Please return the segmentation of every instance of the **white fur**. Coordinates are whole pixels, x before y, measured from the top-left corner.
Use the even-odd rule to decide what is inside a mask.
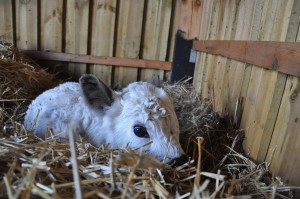
[[[136,82],[131,84],[120,92],[114,92],[114,100],[111,106],[107,107],[101,111],[93,109],[86,101],[82,93],[81,88],[79,83],[67,82],[43,93],[34,100],[29,107],[25,117],[25,128],[33,130],[35,134],[41,137],[45,137],[46,128],[52,128],[55,134],[59,134],[60,138],[68,138],[69,128],[70,123],[74,127],[76,136],[82,135],[88,138],[89,141],[96,146],[103,144],[109,144],[111,148],[128,146],[133,148],[137,148],[153,140],[153,143],[144,148],[152,155],[156,157],[160,160],[163,160],[169,147],[169,152],[166,159],[167,162],[179,157],[184,154],[179,142],[179,130],[178,121],[170,98],[163,89],[155,87],[151,84],[143,82]],[[133,126],[137,124],[143,125],[149,134],[150,138],[141,138],[136,136],[133,131]],[[37,117],[36,125],[34,127],[34,121]]]

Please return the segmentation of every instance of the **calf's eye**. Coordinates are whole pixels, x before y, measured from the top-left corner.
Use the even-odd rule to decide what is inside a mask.
[[[134,134],[139,137],[144,138],[148,138],[150,137],[145,127],[144,127],[140,125],[135,125],[133,128]]]

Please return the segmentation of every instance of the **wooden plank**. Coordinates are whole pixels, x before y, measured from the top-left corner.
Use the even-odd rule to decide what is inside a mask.
[[[206,66],[207,57],[207,53],[199,52],[198,51],[195,69],[193,80],[194,78],[193,84],[196,91],[201,95],[202,93],[203,85],[206,74],[207,64]],[[203,9],[206,12],[202,12],[200,30],[198,38],[202,40],[206,40],[209,39],[210,31],[210,26],[212,18],[213,6],[213,1],[204,1],[203,4]]]
[[[300,157],[298,153],[300,147],[299,143],[300,139],[300,132],[299,134],[300,124],[299,120],[300,116],[300,112],[296,110],[300,110],[300,94],[299,96],[300,88],[300,83],[299,78],[290,77],[287,86],[292,86],[289,88],[291,92],[289,96],[288,108],[284,107],[286,116],[288,113],[288,115],[285,119],[287,122],[286,134],[285,135],[284,144],[278,147],[277,150],[281,150],[281,155],[280,159],[281,161],[279,170],[277,174],[283,177],[284,181],[289,184],[297,186],[300,186],[300,181],[299,177],[300,173],[299,169],[300,163]],[[286,108],[291,111],[286,113]]]
[[[117,31],[116,48],[116,52],[115,57],[133,58],[138,58],[140,49],[142,28],[143,17],[144,5],[144,0],[121,0],[120,3],[118,22],[117,28],[118,32]],[[129,83],[137,80],[137,69],[131,68],[118,67],[115,71],[114,84],[118,84],[119,86],[123,87]]]
[[[239,61],[231,60],[229,69],[228,70],[228,82],[225,83],[226,87],[228,87],[227,92],[226,112],[230,115],[235,117],[233,121],[235,126],[239,127],[241,118],[242,109],[241,111],[242,103],[236,111],[236,102],[240,99],[244,99],[246,95],[250,77],[251,67],[246,67],[250,65]],[[258,23],[261,15],[261,11],[262,5],[257,2],[259,1],[252,1],[242,0],[238,5],[236,19],[236,25],[232,28],[236,31],[233,32],[233,40],[253,40],[257,36],[256,32],[259,28],[260,24]]]
[[[65,52],[70,53],[76,53],[87,54],[88,38],[88,31],[89,9],[89,0],[68,0],[66,4],[66,33],[65,38],[66,36]],[[68,72],[77,78],[81,75],[86,73],[86,64],[70,63],[68,66]]]
[[[145,68],[152,69],[167,70],[171,70],[171,62],[160,61],[152,60],[137,59],[129,58],[122,58],[103,56],[98,56],[79,54],[62,53],[56,52],[30,51],[32,50],[22,50],[21,52],[26,55],[34,59],[54,61],[68,62],[75,63],[80,63],[108,65],[121,66],[123,66],[135,68]]]
[[[227,98],[228,86],[226,86],[226,85],[228,81],[228,73],[230,65],[230,60],[224,57],[219,56],[218,55],[216,63],[216,67],[219,69],[214,71],[213,85],[214,85],[213,89],[214,103],[215,111],[219,112],[222,116],[223,115],[227,114],[226,106],[225,106]],[[222,8],[224,11],[222,16],[223,20],[221,25],[219,38],[223,40],[226,40],[231,39],[233,28],[234,25],[237,12],[236,7],[236,2],[231,0],[226,0],[225,3]]]
[[[157,0],[153,0],[151,1],[147,1],[146,12],[145,26],[143,43],[142,58],[145,59],[149,59],[165,61],[166,60],[168,40],[171,14],[172,8],[172,0],[163,0],[165,1]],[[160,70],[141,70],[141,81],[151,81],[152,77],[154,74],[159,76],[162,81],[164,75],[164,71]]]
[[[167,57],[166,61],[173,61],[174,52],[175,42],[175,36],[178,29],[178,27],[177,25],[179,20],[180,8],[180,1],[174,0],[173,0],[172,5],[172,9],[170,25],[169,36],[167,52]],[[164,80],[166,81],[170,81],[171,77],[171,71],[164,71]]]
[[[167,57],[168,57],[168,60],[165,61],[172,61],[173,59],[173,53],[175,41],[175,36],[178,29],[178,27],[177,25],[179,20],[180,8],[180,1],[174,0],[173,0],[173,11],[172,11],[169,34],[171,38],[169,38],[169,42],[168,47],[169,45],[168,49],[169,49]]]
[[[270,169],[274,175],[280,175],[284,181],[292,185],[300,186],[300,179],[297,177],[300,175],[299,170],[300,161],[298,153],[294,153],[294,151],[299,151],[300,145],[299,147],[300,139],[299,134],[300,124],[299,120],[300,116],[300,112],[298,111],[300,108],[300,94],[299,96],[300,88],[300,82],[299,78],[290,76],[287,80],[275,127],[271,142],[269,147],[267,156],[266,160],[270,163]],[[294,1],[294,2],[288,33],[286,39],[288,41],[293,41],[300,42],[300,25],[300,1]]]
[[[41,48],[42,50],[46,50],[61,51],[62,49],[62,37],[63,39],[62,30],[62,24],[63,18],[62,20],[63,14],[62,16],[63,6],[63,1],[59,0],[50,0],[52,1],[45,0],[41,0],[41,33],[40,31],[41,37]]]
[[[285,182],[291,185],[300,186],[300,181],[299,177],[300,173],[299,169],[300,161],[298,152],[300,147],[300,132],[299,134],[300,124],[299,120],[300,116],[300,83],[299,78],[290,76],[287,81],[277,120],[271,143],[268,151],[268,155],[266,161],[270,162],[270,169],[274,174],[282,177]]]
[[[229,90],[229,94],[227,108],[229,114],[234,115],[234,125],[239,127],[242,119],[242,115],[245,107],[245,102],[248,97],[248,90],[250,83],[250,78],[252,73],[253,65],[238,61],[232,60],[231,66],[229,70],[228,84]],[[235,36],[234,37],[235,40],[260,40],[259,36],[261,28],[261,21],[263,13],[265,1],[261,0],[252,1],[242,0],[239,6],[238,18]],[[238,108],[236,105],[238,101],[240,102]],[[248,117],[249,119],[251,114],[250,112]]]
[[[294,1],[293,8],[290,18],[289,27],[288,27],[289,29],[286,37],[286,41],[293,42],[299,42],[300,40],[300,35],[299,31],[300,27],[300,1],[296,1],[298,0]]]
[[[93,5],[92,30],[91,54],[101,56],[113,56],[114,38],[115,27],[116,9],[116,0],[96,0]],[[97,76],[108,85],[111,85],[112,66],[103,65],[101,66],[95,65],[91,68],[91,72]]]
[[[13,43],[13,25],[12,6],[12,1],[10,0],[6,0],[4,1],[0,1],[0,18],[2,19],[0,25],[0,39],[3,39],[7,41],[8,42]]]
[[[211,16],[211,21],[209,29],[210,29],[209,38],[207,39],[214,40],[218,38],[219,38],[220,31],[223,18],[222,18],[224,10],[221,8],[224,7],[224,1],[222,1],[214,0],[213,4],[213,8]],[[205,73],[204,80],[203,78],[203,83],[202,98],[208,98],[213,100],[214,98],[213,94],[214,94],[213,90],[214,86],[213,87],[214,79],[215,67],[207,67]],[[208,66],[215,66],[217,61],[217,57],[213,55],[208,55],[206,60],[205,61],[205,65]]]
[[[245,103],[241,121],[241,128],[245,129],[246,137],[244,143],[244,148],[250,155],[250,157],[260,162],[265,161],[266,156],[272,135],[283,93],[284,87],[286,80],[286,75],[276,72],[277,71],[266,70],[260,67],[253,67],[251,70],[250,79],[245,99]],[[269,1],[264,1],[263,4],[262,16],[260,20],[261,25],[258,36],[258,39],[268,41],[283,41],[286,36],[292,8],[293,1],[284,2],[277,0],[271,0]]]
[[[196,50],[222,56],[241,61],[247,63],[263,67],[263,68],[278,71],[283,73],[300,77],[300,44],[293,42],[286,42],[264,41],[227,41],[223,40],[207,41],[200,41],[195,40],[193,47]]]
[[[199,34],[199,31],[201,19],[203,4],[203,0],[181,0],[180,11],[179,21],[178,25],[178,29],[179,29],[186,33],[186,39],[192,39],[196,38]]]
[[[37,31],[38,22],[37,9],[37,0],[34,0],[30,1],[16,1],[16,31],[17,47],[21,49],[26,49],[37,50],[38,46]]]
[[[271,89],[274,87],[270,84],[270,88],[265,83],[262,79],[265,77],[270,81],[272,74],[267,74],[260,68],[253,67],[251,71],[250,79],[246,95],[244,111],[242,117],[241,126],[246,129],[246,138],[244,142],[244,147],[247,152],[250,152],[251,157],[257,160],[260,148],[262,141],[263,129],[265,126],[264,121],[260,122],[260,119],[264,120],[262,113],[262,108],[267,114],[270,107],[270,103],[263,99],[262,98],[267,96],[267,93],[270,97],[274,91],[273,89],[268,91],[265,89]],[[267,29],[273,29],[273,24],[266,24],[266,19],[269,18],[274,20],[277,3],[272,3],[270,7],[269,2],[263,2],[262,12],[261,16],[258,20],[261,22],[260,26],[264,29],[260,30],[267,32]],[[265,34],[257,35],[266,39],[264,40],[269,40],[270,34],[265,33]],[[276,82],[276,72],[274,72],[273,77]],[[259,98],[263,101],[258,102],[257,99]],[[261,124],[261,128],[256,124]],[[263,161],[263,159],[259,159],[258,161]],[[271,15],[266,18],[267,14]],[[269,14],[268,10],[272,11]],[[264,141],[269,142],[269,139]],[[271,82],[274,83],[274,80]],[[263,116],[266,117],[266,115]]]

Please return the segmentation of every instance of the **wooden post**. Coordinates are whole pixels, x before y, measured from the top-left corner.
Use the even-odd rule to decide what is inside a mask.
[[[172,71],[171,78],[171,82],[179,81],[190,76],[193,77],[195,63],[190,63],[190,58],[189,60],[190,55],[189,53],[191,48],[188,41],[197,37],[199,33],[202,12],[202,8],[203,0],[181,0],[180,9],[178,28],[182,33],[178,33],[176,36],[175,41],[174,53]],[[184,42],[183,38],[187,40],[187,42]]]
[[[200,24],[201,20],[203,0],[181,0],[180,11],[179,21],[178,25],[178,29],[181,30],[186,33],[186,39],[193,39],[199,36]]]

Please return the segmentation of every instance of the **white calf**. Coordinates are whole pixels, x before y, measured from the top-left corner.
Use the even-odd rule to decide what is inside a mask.
[[[52,128],[55,134],[62,138],[68,138],[69,129],[70,123],[74,128],[76,136],[80,135],[87,138],[93,145],[98,146],[102,144],[109,144],[111,148],[128,146],[132,148],[138,148],[151,141],[153,143],[145,147],[149,154],[156,157],[160,160],[164,158],[167,152],[166,161],[167,162],[180,157],[184,153],[179,143],[179,129],[178,122],[171,99],[164,90],[146,82],[136,82],[129,85],[120,92],[113,91],[102,82],[92,75],[85,75],[80,78],[79,83],[69,82],[60,85],[39,95],[30,105],[25,117],[25,127],[33,130],[35,134],[41,137],[45,137],[46,128]],[[36,124],[33,123],[37,117]]]

